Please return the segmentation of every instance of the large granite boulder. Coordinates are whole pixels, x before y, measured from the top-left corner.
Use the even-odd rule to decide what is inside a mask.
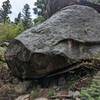
[[[47,18],[51,17],[52,15],[61,9],[67,6],[78,4],[78,5],[82,5],[91,7],[95,9],[100,13],[100,5],[97,3],[93,2],[93,0],[46,0],[48,1],[46,7],[45,16],[47,16]],[[95,0],[95,1],[96,1],[97,0]]]
[[[84,60],[88,61],[92,64],[92,59],[98,60],[99,62],[100,54],[100,15],[97,11],[92,8],[86,6],[74,5],[73,6],[69,6],[64,8],[60,11],[58,12],[49,19],[43,23],[28,30],[24,32],[13,40],[8,47],[7,51],[6,52],[5,57],[9,67],[12,71],[15,76],[22,78],[39,78],[53,74],[57,72],[59,72],[67,70],[67,71],[76,68],[76,65],[80,64]]]

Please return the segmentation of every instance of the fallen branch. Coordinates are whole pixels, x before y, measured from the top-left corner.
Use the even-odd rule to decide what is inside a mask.
[[[52,96],[48,98],[51,99],[55,99],[53,100],[57,99],[61,99],[59,100],[66,99],[72,99],[72,96],[68,95],[58,95],[56,96]]]

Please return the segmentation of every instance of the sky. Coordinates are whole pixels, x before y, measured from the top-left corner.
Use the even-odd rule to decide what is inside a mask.
[[[20,11],[21,13],[24,6],[26,3],[30,5],[31,11],[30,9],[31,13],[31,17],[34,18],[37,16],[33,14],[33,10],[32,10],[34,7],[34,2],[37,0],[10,0],[11,6],[12,4],[12,10],[11,8],[12,14],[10,15],[10,19],[13,21],[16,16],[17,18],[17,16]],[[5,0],[0,0],[0,9],[2,6],[2,2],[7,1]]]

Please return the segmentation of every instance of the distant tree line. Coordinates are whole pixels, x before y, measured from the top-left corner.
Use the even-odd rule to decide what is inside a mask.
[[[16,25],[20,25],[21,24],[23,26],[24,30],[25,30],[33,26],[34,23],[34,25],[39,24],[46,20],[47,18],[46,13],[46,9],[47,1],[49,0],[37,0],[34,5],[36,6],[33,8],[33,13],[37,15],[37,18],[33,20],[32,21],[30,10],[30,6],[27,4],[25,4],[22,10],[23,11],[20,11],[16,17],[13,22],[11,21],[9,15],[12,14],[11,8],[12,10],[12,4],[11,6],[10,0],[7,0],[2,3],[2,7],[0,9],[0,23],[7,24],[11,24],[12,23]]]
[[[0,41],[10,40],[14,38],[25,30],[33,26],[33,21],[31,17],[30,8],[31,7],[27,4],[25,4],[21,12],[20,11],[16,17],[13,22],[11,20],[9,16],[11,14],[12,14],[11,8],[12,10],[12,4],[11,6],[10,0],[7,0],[2,3],[2,7],[0,9]]]
[[[12,4],[11,6],[10,0],[7,0],[2,3],[2,7],[0,9],[0,41],[10,40],[14,38],[25,30],[28,29],[34,25],[40,24],[41,23],[47,19],[47,17],[45,15],[46,5],[48,0],[37,0],[34,5],[35,5],[35,8],[33,8],[33,13],[37,15],[37,18],[33,20],[31,17],[30,6],[31,5],[25,4],[23,7],[22,11],[20,11],[14,20],[14,21],[11,20],[9,16],[12,14],[11,8],[12,10]]]
[[[34,25],[39,24],[46,20],[48,18],[47,15],[46,9],[47,5],[47,4],[49,0],[38,0],[32,5],[36,5],[35,6],[33,9],[33,13],[37,15],[37,18],[33,20],[32,21],[30,10],[30,6],[27,4],[25,4],[22,10],[23,11],[20,11],[14,20],[13,24],[19,25],[17,24],[22,24],[22,25],[24,29],[25,30],[31,27],[33,24],[34,22]],[[4,24],[8,23],[12,23],[9,17],[9,15],[13,12],[11,10],[12,6],[10,2],[10,0],[7,0],[2,3],[2,7],[0,9],[0,22],[2,22]]]
[[[20,11],[18,15],[15,19],[13,23],[17,24],[15,25],[22,24],[24,28],[24,30],[25,30],[31,27],[33,23],[32,22],[30,11],[30,6],[27,4],[25,4],[23,8],[22,13]],[[11,21],[9,17],[9,16],[12,12],[11,9],[12,7],[10,3],[10,0],[6,0],[8,1],[4,1],[2,4],[2,8],[0,8],[0,22],[4,23],[2,24],[11,23]]]
[[[27,4],[25,4],[21,12],[20,11],[18,15],[15,19],[14,22],[16,25],[21,24],[23,25],[24,29],[26,29],[30,28],[33,24],[34,21],[34,24],[39,24],[46,20],[47,18],[51,16],[54,11],[55,11],[57,7],[56,7],[59,1],[61,2],[61,4],[66,6],[66,2],[71,2],[71,0],[65,0],[65,3],[63,2],[64,0],[38,0],[32,5],[36,5],[35,6],[33,9],[35,15],[36,13],[37,17],[37,18],[33,20],[31,19],[30,6]],[[9,16],[12,12],[11,9],[12,7],[10,3],[10,0],[7,0],[2,3],[2,7],[0,9],[0,22],[5,23],[3,24],[7,23],[11,23]],[[96,2],[100,3],[100,0],[93,0]],[[87,0],[79,0],[80,2],[85,1],[89,1]],[[48,15],[50,14],[51,12],[51,15]],[[59,10],[59,7],[58,8]],[[49,14],[48,13],[49,11]]]

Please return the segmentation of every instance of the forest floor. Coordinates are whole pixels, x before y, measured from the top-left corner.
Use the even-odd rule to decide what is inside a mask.
[[[23,82],[14,77],[11,73],[4,59],[4,55],[5,49],[1,47],[0,46],[1,51],[0,56],[0,90],[0,100],[100,100],[100,71],[91,71],[87,69],[78,69],[73,73],[74,72],[67,73],[68,77],[66,79],[66,83],[65,80],[64,82],[62,76],[59,80],[59,86],[54,85],[49,87],[50,88],[41,88],[38,84],[37,86],[31,81],[25,81]],[[38,98],[40,99],[35,99]]]

